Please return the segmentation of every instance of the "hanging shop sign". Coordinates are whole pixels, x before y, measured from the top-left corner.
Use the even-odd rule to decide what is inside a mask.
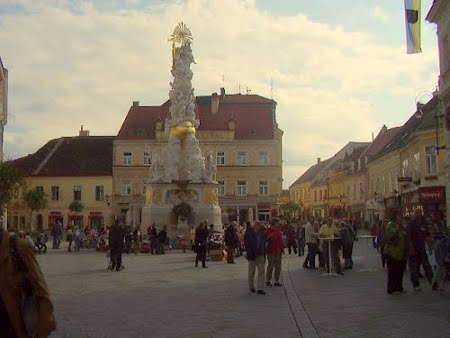
[[[445,199],[445,188],[443,187],[429,187],[425,188],[420,188],[419,191],[419,201],[422,203],[440,203],[444,201]]]

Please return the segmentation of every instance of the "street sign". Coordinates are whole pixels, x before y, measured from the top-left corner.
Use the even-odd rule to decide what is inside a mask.
[[[412,177],[398,177],[397,181],[400,182],[412,182]]]

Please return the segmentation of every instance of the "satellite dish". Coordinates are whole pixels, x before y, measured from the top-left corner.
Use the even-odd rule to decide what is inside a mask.
[[[423,115],[424,114],[423,109],[426,104],[433,98],[433,94],[431,92],[425,91],[420,91],[416,96],[415,101],[417,109],[414,116],[418,119],[420,119]]]

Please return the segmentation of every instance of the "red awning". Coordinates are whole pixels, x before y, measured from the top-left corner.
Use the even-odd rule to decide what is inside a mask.
[[[52,214],[54,215],[49,215],[49,219],[62,219],[63,217],[62,215],[58,215]]]
[[[88,218],[91,219],[101,219],[104,217],[101,215],[88,215]]]

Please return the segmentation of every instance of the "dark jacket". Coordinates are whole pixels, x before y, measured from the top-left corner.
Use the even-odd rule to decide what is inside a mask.
[[[266,237],[263,228],[258,232],[255,231],[254,227],[248,226],[244,236],[244,243],[246,250],[246,256],[247,260],[252,261],[256,260],[257,257],[262,255],[265,256],[266,252]]]
[[[206,247],[206,245],[208,234],[208,230],[202,228],[197,230],[195,236],[195,243],[196,247]]]
[[[411,221],[408,225],[407,230],[407,236],[411,251],[411,255],[415,255],[425,251],[425,245],[426,239],[429,234],[425,221],[419,218],[420,219],[415,219]]]
[[[109,240],[109,244],[112,250],[122,250],[123,246],[124,238],[124,228],[116,224],[111,227],[110,232]]]
[[[167,236],[167,231],[165,230],[161,230],[158,234],[158,240],[159,242],[164,244],[166,240]]]
[[[225,245],[230,248],[235,248],[238,246],[239,242],[236,228],[232,225],[230,225],[225,231],[225,235],[224,242],[225,240]]]

